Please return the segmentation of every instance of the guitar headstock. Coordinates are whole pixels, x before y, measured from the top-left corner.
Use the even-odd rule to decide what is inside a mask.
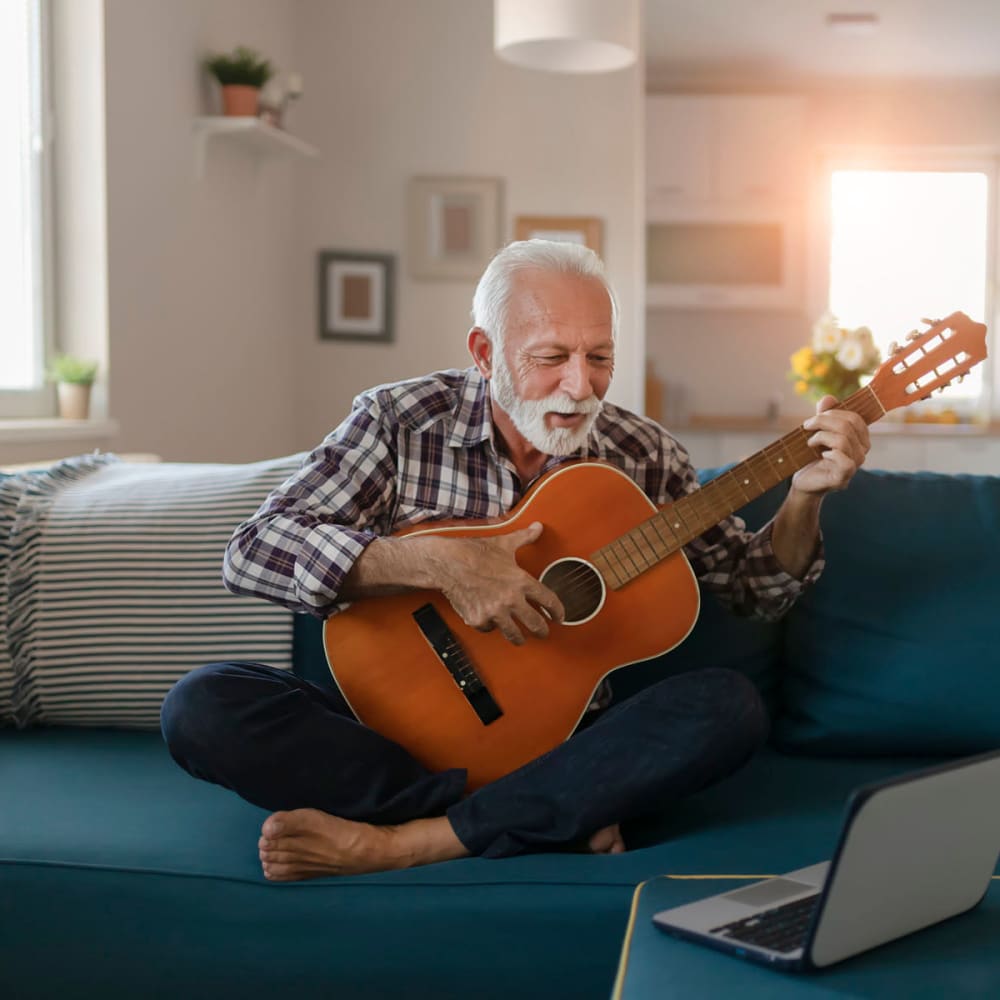
[[[965,313],[957,312],[940,321],[923,320],[930,326],[922,331],[913,331],[902,346],[890,345],[891,355],[876,371],[868,387],[873,391],[886,412],[928,397],[933,391],[960,380],[987,356],[986,325],[972,321]]]

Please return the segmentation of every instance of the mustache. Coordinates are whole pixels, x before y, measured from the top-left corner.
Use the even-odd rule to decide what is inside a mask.
[[[593,395],[583,400],[575,400],[563,393],[556,393],[532,403],[540,410],[566,415],[580,414],[589,415],[596,413],[601,407],[601,401],[597,396]]]

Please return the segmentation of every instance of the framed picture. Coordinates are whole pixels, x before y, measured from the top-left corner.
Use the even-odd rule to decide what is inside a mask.
[[[415,177],[410,180],[407,202],[407,221],[409,272],[412,277],[428,279],[477,279],[501,245],[501,181],[495,178]]]
[[[351,251],[324,250],[319,253],[319,339],[377,342],[391,342],[393,338],[393,292],[395,259],[392,255],[355,253]]]
[[[595,217],[542,216],[518,216],[515,221],[515,240],[525,240],[534,238],[577,243],[584,245],[595,251],[598,255],[602,255],[602,221]]]

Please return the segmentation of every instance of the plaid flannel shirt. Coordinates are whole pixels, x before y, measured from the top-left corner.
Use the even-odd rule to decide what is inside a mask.
[[[480,519],[502,516],[520,500],[529,484],[521,484],[512,463],[496,448],[486,381],[472,368],[444,371],[413,380],[377,387],[356,397],[351,414],[307,457],[299,471],[269,495],[259,510],[236,529],[226,551],[223,575],[227,587],[235,593],[259,597],[324,618],[344,607],[337,597],[346,576],[369,542],[408,526],[439,519]],[[823,569],[822,545],[802,582],[783,571],[772,551],[770,524],[751,535],[740,518],[732,516],[684,547],[697,578],[737,614],[772,619],[780,617]],[[684,448],[656,423],[606,402],[595,421],[585,448],[572,457],[604,460],[622,469],[658,507],[699,487],[697,477]],[[542,473],[568,459],[552,457]]]

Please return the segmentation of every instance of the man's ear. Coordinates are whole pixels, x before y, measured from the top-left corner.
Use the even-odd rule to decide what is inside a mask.
[[[492,356],[493,346],[485,331],[478,327],[473,327],[470,331],[468,337],[468,348],[475,364],[481,375],[488,379],[492,372]]]

